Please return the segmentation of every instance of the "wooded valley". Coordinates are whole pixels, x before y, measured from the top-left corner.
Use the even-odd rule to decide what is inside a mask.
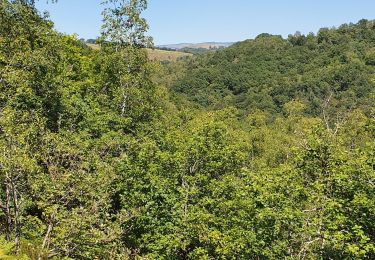
[[[109,6],[104,11],[103,35],[97,40],[101,48],[93,49],[75,37],[55,31],[52,20],[38,11],[32,0],[0,0],[0,259],[375,259],[375,21],[362,20],[335,28],[321,28],[318,33],[305,35],[296,33],[285,39],[278,35],[262,34],[254,39],[239,42],[227,48],[191,56],[165,64],[148,59],[146,47],[151,47],[152,41],[146,34],[148,26],[141,14],[147,7],[147,0],[107,1],[117,3],[117,10]]]

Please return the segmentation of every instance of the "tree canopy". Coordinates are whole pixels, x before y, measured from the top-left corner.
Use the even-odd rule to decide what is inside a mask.
[[[373,21],[362,20],[355,24],[345,24],[336,29],[321,29],[317,35],[296,33],[287,38],[265,34],[224,49],[209,52],[166,65],[150,61],[144,48],[151,41],[146,34],[148,25],[141,15],[148,3],[144,0],[105,1],[103,36],[97,40],[101,47],[94,50],[75,37],[59,33],[53,27],[53,23],[34,8],[34,1],[0,0],[0,259],[375,259],[375,122],[374,111],[375,27]]]

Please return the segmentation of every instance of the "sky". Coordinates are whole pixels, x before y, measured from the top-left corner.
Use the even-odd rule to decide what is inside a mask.
[[[150,27],[149,35],[153,37],[156,45],[177,43],[222,42],[234,42],[254,38],[261,33],[268,33],[281,35],[285,37],[298,31],[306,34],[310,32],[316,33],[320,28],[338,26],[344,23],[356,22],[363,18],[368,19],[375,19],[375,0],[148,0],[148,8],[143,15],[146,19]],[[100,34],[102,6],[100,4],[101,0],[59,0],[56,4],[46,3],[48,0],[39,0],[36,7],[41,11],[48,11],[51,19],[55,24],[56,30],[69,34],[77,33],[80,38],[90,39],[95,38]]]

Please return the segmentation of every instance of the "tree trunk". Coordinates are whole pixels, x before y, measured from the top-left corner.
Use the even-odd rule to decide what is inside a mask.
[[[10,206],[11,208],[11,199],[10,188],[9,177],[7,173],[6,176],[5,184],[6,194],[5,210],[6,220],[6,240],[9,241],[11,240],[11,232],[12,224],[11,211]]]
[[[14,214],[14,222],[15,238],[14,240],[15,244],[16,252],[18,252],[20,247],[20,234],[19,215],[19,204],[17,190],[15,185],[13,181],[12,183],[13,198]]]
[[[52,232],[54,225],[54,223],[55,213],[53,213],[50,220],[47,231],[44,238],[42,245],[42,249],[47,249],[49,248],[50,240],[50,233]]]

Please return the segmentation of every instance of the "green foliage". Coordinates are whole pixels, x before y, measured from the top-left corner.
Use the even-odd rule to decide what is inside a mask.
[[[103,0],[102,3],[105,7],[103,14],[104,22],[102,26],[103,34],[103,40],[106,40],[116,45],[128,44],[132,46],[144,46],[148,47],[152,45],[152,39],[144,35],[148,29],[148,25],[145,19],[141,17],[141,13],[147,8],[147,0],[130,0],[126,1],[120,0]]]
[[[228,105],[238,107],[245,115],[256,109],[265,110],[273,114],[280,113],[285,104],[295,99],[301,100],[307,105],[305,115],[320,116],[323,109],[333,118],[340,116],[349,108],[361,107],[368,114],[372,106],[370,98],[374,91],[373,73],[374,69],[372,62],[373,53],[374,25],[373,21],[364,20],[356,24],[344,25],[336,29],[321,29],[317,35],[310,34],[306,36],[299,33],[292,35],[286,40],[280,37],[267,34],[261,34],[254,40],[249,40],[238,43],[226,49],[198,57],[193,61],[186,61],[187,73],[179,80],[171,84],[172,90],[178,94],[182,94],[188,99],[208,109],[220,109]]]
[[[297,33],[285,40],[278,36],[264,34],[229,48],[165,66],[159,66],[148,61],[146,51],[140,48],[147,25],[140,15],[147,1],[109,1],[119,5],[105,11],[105,29],[100,50],[94,51],[76,38],[54,32],[52,22],[38,14],[32,2],[0,0],[0,234],[0,259],[315,259],[375,259],[375,178],[374,157],[375,123],[373,113],[374,86],[373,63],[374,22],[364,21],[334,29],[322,29],[316,36]]]
[[[4,237],[0,237],[0,259],[9,260],[26,260],[30,259],[30,258],[23,254],[24,255],[15,255],[13,254],[14,244],[10,242],[6,241]]]

